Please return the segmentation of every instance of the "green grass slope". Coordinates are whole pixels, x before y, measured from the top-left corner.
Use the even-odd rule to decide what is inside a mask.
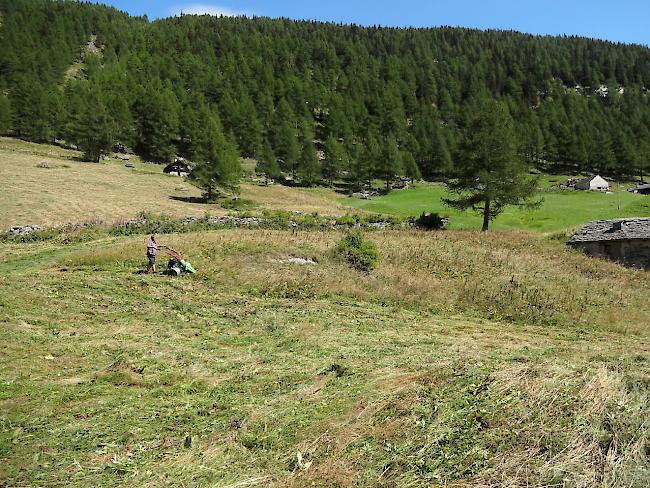
[[[494,229],[523,229],[550,232],[578,227],[592,220],[632,217],[641,217],[650,216],[650,197],[627,192],[622,184],[620,194],[566,190],[545,191],[540,194],[543,198],[542,206],[534,211],[512,207],[506,208],[503,214],[496,218],[490,226]],[[387,195],[375,197],[370,200],[352,198],[342,201],[347,205],[367,211],[402,216],[417,216],[424,212],[434,212],[450,216],[450,228],[455,229],[481,228],[482,217],[472,212],[460,212],[443,205],[442,198],[449,196],[444,185],[428,185],[424,184],[407,190],[393,191]]]
[[[331,251],[340,233],[225,230],[203,233],[161,236],[159,240],[185,252],[200,274],[179,278],[142,274],[144,238],[109,238],[83,243],[0,244],[0,486],[221,486],[327,487],[368,486],[530,486],[639,487],[648,485],[649,416],[648,393],[650,373],[648,334],[650,281],[647,274],[585,257],[562,244],[532,233],[418,232],[378,232],[369,234],[383,254],[380,266],[369,275],[352,270],[335,258]],[[315,257],[317,265],[287,264],[287,256]]]

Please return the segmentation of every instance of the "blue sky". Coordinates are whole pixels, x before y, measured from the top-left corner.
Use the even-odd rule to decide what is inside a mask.
[[[300,19],[310,19],[367,25],[430,27],[444,25],[469,27],[485,29],[490,28],[509,29],[538,34],[557,34],[577,35],[620,42],[650,45],[650,0],[428,0],[319,0],[147,0],[105,0],[100,3],[109,4],[135,15],[147,15],[152,19],[171,16],[182,12],[233,15],[239,14]]]

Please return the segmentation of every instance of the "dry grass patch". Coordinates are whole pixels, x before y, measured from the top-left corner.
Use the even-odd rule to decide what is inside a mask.
[[[136,162],[136,169],[126,168],[121,161],[113,160],[100,164],[87,163],[78,161],[78,153],[53,146],[47,146],[4,138],[0,138],[0,178],[3,182],[3,190],[0,194],[0,206],[3,210],[0,220],[0,230],[16,225],[34,224],[48,226],[71,222],[94,221],[114,222],[135,217],[142,212],[180,216],[201,216],[208,212],[216,214],[223,213],[216,205],[204,205],[174,200],[170,197],[200,197],[200,190],[181,179],[163,175],[161,167]]]
[[[323,188],[313,189],[290,187],[279,185],[264,186],[248,184],[241,184],[241,198],[252,200],[264,208],[274,210],[297,211],[307,213],[312,213],[316,212],[322,215],[344,215],[350,212],[350,209],[342,205],[339,201],[345,197],[337,194],[332,190]]]
[[[650,283],[646,272],[626,269],[617,264],[590,258],[537,234],[517,232],[485,234],[470,232],[423,233],[415,231],[370,233],[367,237],[378,244],[382,258],[380,266],[370,274],[356,272],[337,260],[332,250],[340,234],[333,232],[246,231],[234,232],[223,231],[170,237],[168,241],[186,252],[192,262],[208,275],[236,277],[238,283],[263,295],[289,299],[303,299],[333,296],[343,296],[365,301],[374,300],[426,308],[444,313],[472,313],[487,319],[538,325],[561,324],[586,328],[606,327],[615,332],[646,334],[650,307],[646,299],[650,292]],[[279,263],[277,257],[288,254],[315,259],[320,263],[314,267]]]

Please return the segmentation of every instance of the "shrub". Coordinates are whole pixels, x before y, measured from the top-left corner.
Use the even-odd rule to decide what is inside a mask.
[[[227,210],[239,211],[243,211],[248,210],[257,206],[255,202],[251,200],[238,198],[236,199],[231,198],[218,201],[221,207]]]
[[[361,219],[360,215],[354,214],[355,215],[346,214],[346,215],[338,217],[335,221],[335,225],[347,226],[351,226],[360,223]]]
[[[415,221],[415,225],[419,228],[427,230],[439,230],[445,227],[449,219],[442,217],[437,213],[422,213]]]
[[[367,272],[373,269],[378,265],[380,258],[378,248],[374,242],[365,240],[363,234],[359,231],[350,231],[337,244],[335,248],[336,254],[344,259],[350,265],[358,270]]]

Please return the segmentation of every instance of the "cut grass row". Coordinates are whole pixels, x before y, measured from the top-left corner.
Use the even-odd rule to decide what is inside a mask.
[[[370,234],[384,257],[378,269],[369,276],[349,269],[331,254],[339,233],[226,230],[160,237],[160,241],[185,252],[200,274],[180,279],[138,273],[144,266],[142,238],[114,238],[66,246],[52,243],[0,245],[4,259],[0,264],[0,482],[8,485],[75,486],[645,486],[648,479],[648,275],[584,257],[560,243],[531,234],[380,232]],[[317,266],[296,266],[284,262],[289,255],[317,258]]]

